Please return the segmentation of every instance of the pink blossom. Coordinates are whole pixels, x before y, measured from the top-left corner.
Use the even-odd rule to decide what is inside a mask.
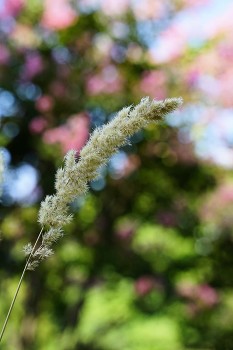
[[[13,16],[17,15],[18,13],[22,8],[24,4],[24,0],[1,0],[0,7],[0,19],[3,18],[10,16],[12,17]]]
[[[195,87],[199,92],[203,93],[212,100],[214,100],[225,107],[233,107],[233,76],[232,59],[233,55],[232,36],[228,35],[218,46],[208,52],[199,55],[189,68],[189,73],[191,76],[186,75],[188,79],[192,82],[194,81]]]
[[[144,73],[142,78],[140,82],[140,89],[142,93],[158,99],[164,99],[167,93],[166,84],[166,76],[164,72],[162,71],[158,71],[154,70],[156,71],[149,71]]]
[[[219,60],[217,56],[217,52],[215,48],[214,49],[199,55],[196,59],[192,66],[199,70],[201,67],[201,72],[203,72],[206,74],[217,74],[221,65],[222,64],[222,60]]]
[[[9,51],[5,46],[0,44],[0,63],[1,65],[5,65],[8,61],[10,57],[10,55]]]
[[[133,12],[137,20],[157,19],[163,16],[165,13],[167,5],[166,1],[154,0],[146,0],[142,1],[137,1],[133,2],[132,7]]]
[[[219,300],[218,294],[217,293],[215,289],[206,284],[202,284],[204,285],[199,285],[196,289],[195,294],[196,297],[202,305],[208,308],[209,307],[211,307],[217,304]]]
[[[47,124],[47,120],[46,120],[42,117],[38,116],[40,117],[36,117],[32,119],[29,125],[29,128],[32,133],[38,134],[40,133],[46,128]]]
[[[29,53],[26,57],[26,61],[23,67],[22,75],[23,79],[31,79],[40,73],[41,73],[44,67],[44,64],[42,58],[39,53],[35,52],[31,53]]]
[[[155,283],[154,278],[147,276],[143,276],[139,278],[138,278],[135,283],[135,288],[136,292],[138,295],[143,296],[149,293],[154,287]]]
[[[69,149],[74,149],[78,151],[83,147],[87,140],[89,135],[89,127],[90,121],[88,115],[84,113],[80,113],[72,116],[68,119],[67,123],[61,126],[45,131],[43,138],[44,142],[48,144],[52,144],[56,143],[60,144],[63,153],[65,154]]]
[[[219,204],[220,202],[222,206],[223,205],[233,204],[233,185],[232,183],[228,183],[228,184],[221,185],[215,194],[215,196],[217,196]]]
[[[186,32],[189,40],[196,39],[200,38],[206,40],[212,39],[217,36],[228,31],[232,28],[232,16],[233,4],[229,2],[223,2],[221,7],[218,7],[219,11],[215,10],[216,4],[212,4],[211,1],[203,2],[202,6],[198,6],[195,8],[188,9],[175,19],[175,23],[174,24],[182,30]],[[212,11],[213,8],[215,11]]]
[[[44,3],[44,10],[43,15],[41,20],[41,24],[45,27],[52,30],[58,30],[66,28],[73,24],[74,22],[77,18],[77,14],[72,8],[68,0],[56,0],[56,3],[52,0],[45,0]]]
[[[219,75],[219,99],[223,106],[226,107],[232,107],[233,105],[233,68],[231,67],[229,67],[226,72],[223,72],[223,73]]]
[[[52,97],[48,95],[44,95],[40,97],[39,97],[37,101],[36,102],[36,107],[38,111],[42,112],[46,112],[50,111],[53,107],[54,103],[54,101]]]
[[[183,297],[188,299],[193,302],[195,306],[195,310],[198,311],[198,309],[206,308],[210,308],[214,306],[219,302],[219,298],[218,294],[215,289],[207,284],[203,284],[197,285],[187,283],[182,283],[176,287],[179,295]]]
[[[232,227],[232,223],[233,219],[232,217],[233,201],[233,185],[232,181],[227,183],[222,183],[217,189],[208,196],[206,200],[200,209],[200,215],[204,222],[208,222],[223,226],[224,227]]]
[[[176,59],[181,56],[184,52],[187,44],[187,33],[184,29],[177,25],[173,25],[161,34],[158,40],[154,46],[152,46],[149,52],[153,61],[157,63],[161,63],[170,61]]]
[[[109,16],[116,16],[121,15],[128,9],[129,5],[129,0],[100,0],[100,5],[103,12],[104,13]]]
[[[92,76],[87,79],[87,83],[86,84],[87,90],[90,95],[94,95],[104,93],[109,94],[119,92],[122,87],[122,80],[119,74],[119,73],[114,66],[110,65],[102,69],[101,73]]]
[[[185,73],[184,80],[188,87],[192,88],[196,87],[201,73],[200,74],[200,69],[194,68],[190,68],[192,69],[187,69]]]
[[[184,3],[185,6],[188,7],[195,7],[205,5],[209,3],[211,1],[209,0],[185,0]]]
[[[180,57],[184,53],[187,46],[200,42],[212,39],[221,34],[225,34],[232,31],[233,27],[232,15],[233,9],[233,4],[229,2],[223,3],[221,7],[219,7],[219,11],[216,11],[215,6],[216,6],[209,1],[202,4],[202,6],[198,6],[194,8],[187,9],[177,12],[176,16],[173,19],[170,26],[164,31],[160,35],[150,50],[151,58],[157,63],[168,62]],[[215,11],[212,11],[212,5]]]
[[[231,63],[233,58],[233,50],[232,39],[231,34],[228,38],[221,42],[219,46],[217,48],[217,52],[222,61],[221,63],[226,62],[227,62]]]

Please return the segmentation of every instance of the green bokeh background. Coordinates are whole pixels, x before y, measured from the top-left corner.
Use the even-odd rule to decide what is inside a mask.
[[[233,273],[231,201],[224,206],[219,198],[218,186],[225,181],[231,181],[232,172],[195,156],[192,143],[180,143],[179,130],[164,123],[150,126],[131,139],[131,145],[120,150],[130,159],[130,170],[117,172],[110,164],[102,171],[103,185],[91,184],[89,194],[70,205],[75,219],[65,229],[65,236],[56,244],[54,256],[42,263],[35,272],[27,272],[1,346],[1,350],[56,350],[233,350]],[[208,54],[222,38],[207,41],[197,49],[187,47],[183,55],[169,63],[156,64],[149,59],[147,46],[144,39],[147,32],[140,34],[138,20],[130,7],[118,14],[109,14],[97,7],[81,12],[78,1],[71,4],[77,19],[63,28],[46,28],[42,20],[46,2],[30,0],[10,14],[17,24],[12,31],[1,31],[2,45],[8,50],[9,56],[0,66],[0,88],[11,93],[17,106],[14,112],[2,119],[1,147],[8,149],[11,155],[10,169],[16,168],[25,161],[38,170],[40,193],[33,204],[8,200],[6,188],[3,195],[1,209],[0,276],[0,321],[3,322],[24,265],[23,246],[29,241],[35,241],[39,228],[37,217],[40,202],[46,194],[53,194],[55,171],[62,163],[63,154],[61,144],[45,144],[42,133],[32,133],[30,127],[32,120],[39,115],[47,121],[49,130],[65,124],[71,115],[84,112],[90,115],[90,131],[96,126],[108,121],[118,109],[139,101],[145,94],[139,86],[145,72],[163,72],[167,80],[160,86],[166,89],[166,97],[183,96],[185,105],[205,98],[191,87],[187,88],[182,74],[199,55]],[[117,70],[122,85],[112,93],[107,86],[98,93],[91,92],[87,85],[88,78],[101,73],[109,65]],[[39,55],[43,61],[43,70],[28,78],[25,64],[29,55]],[[187,5],[185,1],[166,2],[173,6],[161,19],[154,19],[151,23],[170,21],[180,9]],[[37,100],[41,95],[49,96],[53,102],[53,109],[38,111]],[[127,25],[127,33],[122,36],[113,34],[112,27],[115,23]],[[211,198],[214,216],[206,218],[203,213]],[[59,96],[53,88],[54,81],[64,88]],[[12,125],[20,129],[17,134],[6,132],[7,126],[13,130]],[[156,25],[149,30],[156,37],[160,33]],[[105,44],[100,50],[100,37]],[[40,95],[32,94],[36,87]],[[56,49],[61,54],[56,60]],[[109,39],[111,50],[106,44]]]

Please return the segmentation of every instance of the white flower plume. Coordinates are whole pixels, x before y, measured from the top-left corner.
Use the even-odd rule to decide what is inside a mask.
[[[64,160],[64,167],[59,169],[56,174],[55,187],[56,193],[51,196],[47,196],[41,204],[38,220],[42,227],[46,228],[48,231],[44,233],[41,244],[36,250],[32,251],[29,258],[28,269],[34,269],[40,261],[52,255],[51,245],[63,235],[62,230],[63,225],[67,224],[73,218],[69,213],[69,203],[76,197],[86,193],[88,182],[94,179],[98,176],[98,169],[122,146],[127,143],[127,139],[149,123],[161,121],[166,115],[181,106],[182,102],[182,98],[171,98],[160,101],[152,100],[148,97],[142,99],[140,103],[134,107],[126,107],[117,113],[116,117],[102,127],[96,129],[92,134],[89,140],[80,153],[80,157],[78,162],[76,162],[76,152],[72,150],[67,153]],[[27,245],[25,249],[26,254],[29,254],[31,246]]]

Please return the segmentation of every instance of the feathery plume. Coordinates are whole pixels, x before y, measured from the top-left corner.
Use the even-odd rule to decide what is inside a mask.
[[[76,163],[76,153],[73,149],[67,153],[64,160],[64,167],[59,169],[56,174],[55,187],[56,193],[51,196],[47,196],[41,204],[38,220],[42,227],[48,230],[43,234],[41,245],[37,248],[33,249],[30,244],[24,247],[26,255],[29,255],[27,269],[33,269],[38,265],[40,261],[52,255],[51,245],[59,239],[63,234],[62,227],[71,221],[72,217],[69,213],[69,203],[78,196],[85,194],[88,188],[88,182],[94,179],[98,176],[98,169],[122,146],[126,144],[129,137],[151,122],[157,122],[162,120],[166,115],[179,107],[182,103],[182,98],[170,98],[163,101],[155,101],[147,97],[142,99],[140,103],[134,107],[126,107],[117,113],[116,117],[102,127],[95,129],[86,145],[83,148],[80,153],[79,161]]]

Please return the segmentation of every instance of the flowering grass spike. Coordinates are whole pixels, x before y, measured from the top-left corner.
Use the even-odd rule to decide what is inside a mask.
[[[52,255],[51,245],[63,235],[62,227],[72,220],[72,216],[69,212],[69,204],[75,197],[85,194],[88,188],[87,183],[98,176],[98,170],[122,145],[126,144],[129,137],[151,122],[156,122],[162,120],[164,116],[178,108],[182,103],[182,98],[173,98],[162,101],[155,101],[147,97],[142,99],[140,103],[134,107],[127,107],[118,112],[115,118],[105,125],[95,130],[87,143],[80,152],[80,157],[78,162],[76,162],[76,153],[73,149],[67,153],[65,157],[64,167],[59,169],[56,174],[55,188],[57,192],[53,195],[47,196],[41,204],[38,220],[42,227],[48,230],[43,235],[41,244],[35,251],[30,243],[24,248],[26,255],[30,256],[27,269],[33,269],[38,265],[40,261]]]

